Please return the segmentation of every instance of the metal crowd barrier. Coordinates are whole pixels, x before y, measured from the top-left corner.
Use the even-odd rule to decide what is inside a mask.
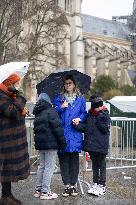
[[[119,117],[115,118],[111,118],[110,136],[109,141],[109,153],[107,156],[107,169],[116,169],[123,168],[136,167],[136,118],[121,118]],[[28,149],[30,157],[30,159],[35,158],[33,157],[37,156],[37,152],[34,147],[34,142],[33,125],[34,117],[26,117],[27,136],[28,144]],[[83,157],[83,161],[85,161],[84,151],[79,156]],[[84,165],[85,167],[85,163],[83,163]]]
[[[116,117],[112,118],[111,119],[110,133],[109,144],[109,152],[107,156],[107,169],[111,169],[130,168],[136,168],[136,118],[129,118]],[[30,159],[34,159],[37,160],[37,156],[38,156],[37,152],[34,147],[34,142],[33,125],[34,117],[26,117],[27,136],[28,144],[28,149],[30,157]],[[86,171],[91,171],[91,162],[89,159],[89,164],[86,160],[86,152],[81,152],[80,156],[82,160],[82,164],[81,168],[82,178],[80,176],[78,181],[82,194],[84,194],[84,189],[83,191],[82,183],[86,184],[89,188],[90,184],[85,181],[83,176]],[[35,174],[35,172],[31,172],[31,174]],[[34,161],[33,165],[36,162]],[[56,168],[58,168],[57,165]]]
[[[107,157],[108,161],[108,163],[107,168],[112,169],[118,168],[123,168],[136,167],[136,118],[111,118],[112,120],[110,131],[109,151],[109,153]]]

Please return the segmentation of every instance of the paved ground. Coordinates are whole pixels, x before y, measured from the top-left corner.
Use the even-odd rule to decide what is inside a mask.
[[[18,184],[13,184],[13,189],[14,193],[23,203],[23,205],[88,205],[120,205],[136,205],[136,189],[135,185],[136,179],[136,169],[132,170],[107,171],[107,182],[108,180],[107,187],[107,192],[105,196],[98,197],[92,196],[87,194],[87,187],[88,186],[84,185],[83,186],[85,193],[84,195],[81,194],[77,197],[71,197],[73,196],[66,198],[62,197],[61,194],[63,190],[63,186],[62,184],[61,177],[59,174],[55,174],[52,181],[52,191],[54,191],[60,194],[57,200],[47,200],[42,201],[38,199],[33,198],[33,192],[35,184],[36,177],[35,175],[31,175],[27,180],[19,182]],[[131,176],[131,179],[127,180],[124,180],[124,175],[127,176]],[[86,176],[86,180],[90,179],[90,177],[91,173],[87,173]]]

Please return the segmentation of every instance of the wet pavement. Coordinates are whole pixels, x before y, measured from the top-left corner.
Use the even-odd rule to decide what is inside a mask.
[[[52,182],[52,191],[60,195],[57,199],[53,200],[43,200],[37,199],[33,197],[33,193],[35,185],[36,177],[35,175],[30,175],[28,179],[23,181],[18,182],[13,184],[13,191],[15,196],[20,199],[23,203],[23,205],[88,205],[121,205],[136,205],[136,189],[135,185],[136,175],[136,169],[132,169],[134,170],[121,170],[117,171],[113,170],[108,170],[107,173],[107,191],[105,195],[103,196],[98,197],[90,195],[87,194],[87,186],[83,183],[83,188],[85,193],[83,196],[81,193],[80,188],[78,185],[79,192],[79,196],[75,197],[70,196],[66,198],[61,196],[63,189],[64,188],[62,183],[60,174],[54,174],[54,176]],[[86,180],[89,180],[91,177],[91,173],[86,173]],[[127,180],[124,179],[124,175],[131,177],[131,179]]]

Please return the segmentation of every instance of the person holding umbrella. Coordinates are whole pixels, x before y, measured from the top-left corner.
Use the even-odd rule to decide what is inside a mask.
[[[1,82],[0,87],[0,181],[2,185],[2,195],[0,201],[0,205],[20,205],[22,201],[20,201],[13,196],[11,190],[11,182],[16,182],[20,180],[26,179],[28,177],[30,168],[29,164],[29,160],[27,140],[26,136],[25,117],[28,113],[28,110],[25,108],[26,100],[22,95],[17,89],[20,85],[20,76],[16,73],[12,73],[11,75]]]
[[[70,195],[74,196],[77,196],[78,194],[76,187],[77,179],[78,181],[79,167],[79,153],[82,149],[82,147],[83,137],[81,133],[77,131],[74,127],[74,124],[78,125],[79,122],[84,122],[86,119],[86,105],[84,97],[82,96],[75,80],[73,76],[71,75],[66,75],[64,78],[64,88],[62,93],[55,96],[53,100],[53,104],[59,114],[61,121],[62,126],[64,129],[64,135],[66,139],[67,145],[68,146],[64,149],[59,151],[58,155],[59,159],[60,166],[62,179],[65,186],[64,192],[61,194],[66,197]]]

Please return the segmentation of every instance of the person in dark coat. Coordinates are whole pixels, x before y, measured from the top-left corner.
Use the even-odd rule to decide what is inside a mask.
[[[55,167],[57,153],[58,149],[64,149],[66,146],[66,141],[64,137],[64,133],[60,123],[60,120],[58,114],[51,104],[51,101],[49,97],[46,93],[41,93],[39,96],[38,102],[36,104],[34,108],[33,113],[35,115],[34,126],[34,134],[35,146],[36,150],[39,150],[40,160],[40,164],[38,168],[37,175],[37,179],[34,197],[38,198],[39,196],[41,200],[48,199],[54,199],[58,197],[59,196],[55,193],[51,192],[50,186],[51,182],[51,178],[52,178]]]
[[[27,178],[29,174],[30,169],[29,162],[28,147],[26,135],[25,116],[28,112],[26,108],[25,109],[26,100],[20,93],[16,88],[20,83],[20,78],[15,72],[0,84],[0,181],[2,185],[2,194],[0,204],[5,205],[18,205],[22,203],[12,195],[11,188],[11,182],[16,182]]]
[[[78,123],[79,121],[84,122],[86,118],[86,105],[84,97],[81,94],[77,85],[77,83],[72,75],[66,75],[64,79],[64,89],[62,93],[55,96],[53,100],[53,104],[59,115],[61,120],[61,124],[64,129],[64,135],[67,143],[67,147],[63,150],[60,150],[58,156],[59,156],[59,160],[61,172],[62,180],[65,186],[64,192],[61,194],[66,197],[70,195],[74,196],[78,196],[78,192],[76,188],[76,184],[78,179],[79,169],[79,153],[81,152],[82,148],[83,141],[83,137],[82,133],[81,133],[74,128],[73,123]]]
[[[104,105],[103,107],[103,102],[102,98],[96,95],[90,96],[91,108],[88,112],[88,115],[86,124],[78,123],[80,124],[75,125],[77,129],[83,132],[84,132],[84,141],[83,150],[87,152],[89,152],[90,157],[92,161],[93,179],[93,184],[91,188],[88,190],[88,194],[101,195],[105,194],[106,176],[106,155],[108,154],[110,127],[110,118],[109,113],[106,107]]]

